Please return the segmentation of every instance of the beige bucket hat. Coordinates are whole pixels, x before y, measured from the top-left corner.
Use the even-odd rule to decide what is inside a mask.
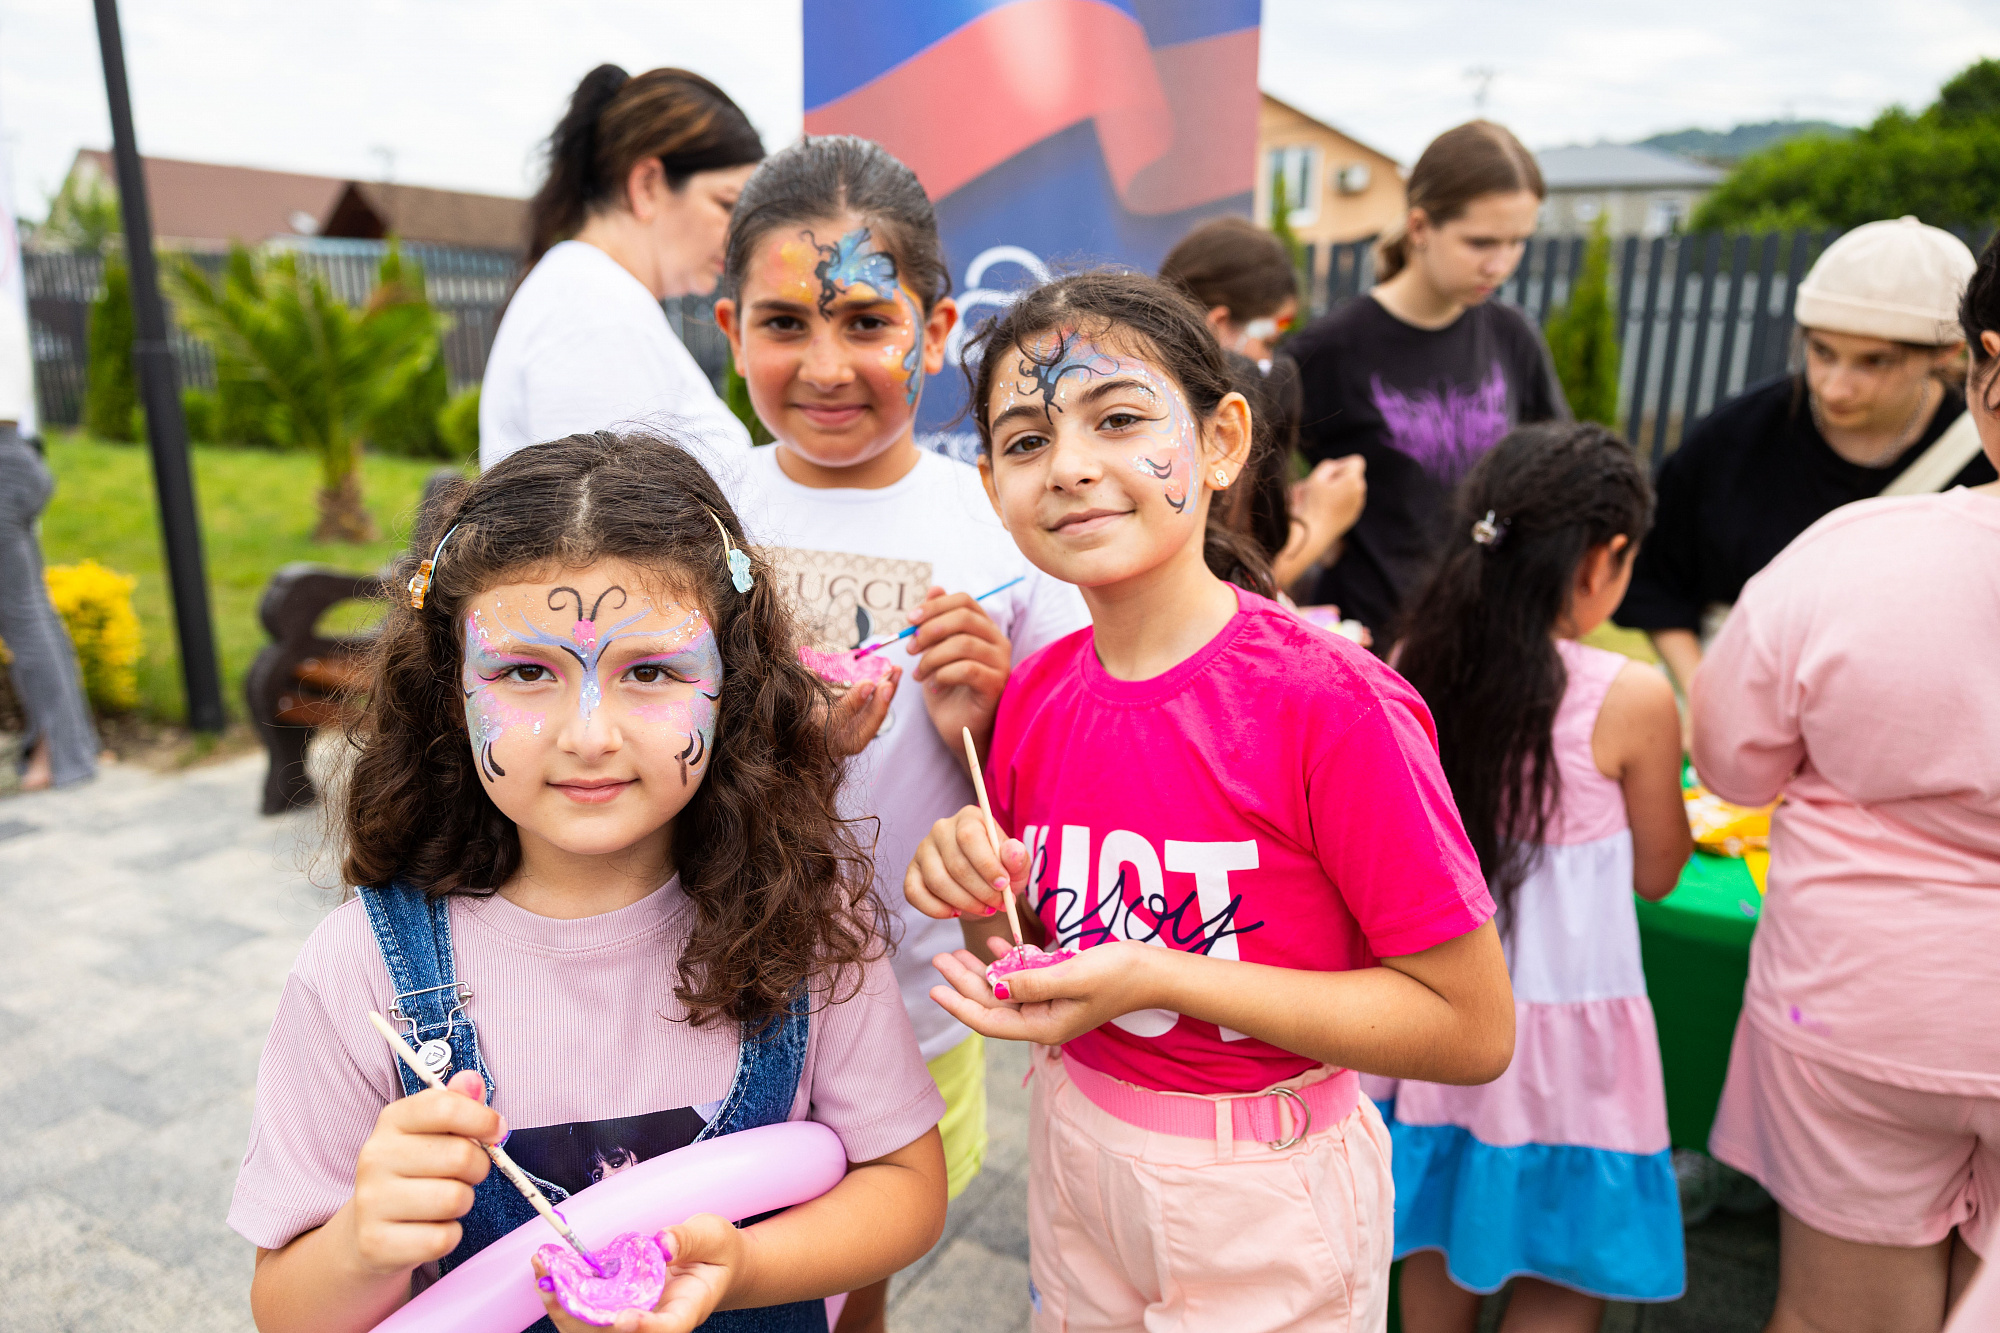
[[[1961,340],[1956,307],[1978,264],[1968,247],[1951,233],[1921,223],[1915,216],[1868,223],[1843,234],[1822,253],[1799,286],[1795,307],[1796,323],[1806,328],[1939,347]]]

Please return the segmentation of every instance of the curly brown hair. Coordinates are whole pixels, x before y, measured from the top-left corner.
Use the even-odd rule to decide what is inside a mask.
[[[716,482],[691,455],[667,439],[599,431],[526,448],[448,494],[423,518],[391,584],[400,590],[443,533],[454,529],[419,611],[395,597],[373,645],[366,711],[349,736],[356,753],[341,820],[345,880],[354,885],[412,884],[432,895],[492,895],[519,869],[519,831],[485,793],[468,735],[460,679],[463,610],[469,600],[528,571],[579,568],[612,557],[631,561],[704,608],[725,662],[714,749],[705,780],[676,821],[674,844],[681,888],[696,910],[675,989],[697,1026],[722,1018],[758,1025],[775,1018],[807,983],[828,1003],[859,988],[862,963],[883,951],[886,922],[854,827],[836,811],[843,766],[827,731],[828,688],[798,660],[796,630],[767,564],[750,552],[754,583],[746,594],[734,589],[715,521],[747,552],[741,525]]]

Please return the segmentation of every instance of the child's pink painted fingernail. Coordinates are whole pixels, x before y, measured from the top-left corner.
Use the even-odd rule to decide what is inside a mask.
[[[996,998],[1004,1001],[1012,998],[1008,984],[1003,981],[995,985],[994,991]]]
[[[983,915],[991,917],[998,909],[992,906],[984,907]]]
[[[539,1289],[545,1292],[554,1292],[556,1285],[553,1278],[545,1275],[537,1279],[537,1285]]]

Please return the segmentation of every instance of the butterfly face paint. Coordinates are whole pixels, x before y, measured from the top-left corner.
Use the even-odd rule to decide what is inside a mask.
[[[685,745],[675,754],[683,786],[688,784],[690,770],[702,766],[712,747],[721,687],[722,661],[714,633],[704,617],[697,611],[688,623],[684,648],[639,659],[626,666],[627,673],[642,673],[642,669],[655,669],[693,687],[690,697],[635,704],[630,713],[635,720],[662,727],[685,738]]]
[[[673,603],[658,609],[650,599],[638,605],[622,585],[612,585],[589,596],[566,584],[542,590],[543,608],[515,611],[503,602],[491,608],[476,607],[466,615],[461,682],[466,701],[467,728],[482,773],[490,784],[509,775],[495,754],[495,744],[516,727],[537,738],[550,723],[547,710],[529,706],[558,694],[574,697],[576,724],[587,728],[606,701],[608,685],[627,685],[619,720],[649,727],[664,725],[673,729],[682,786],[712,749],[722,666],[715,635],[702,613]],[[624,641],[652,650],[639,657],[614,649]],[[604,680],[607,661],[616,667],[616,681]],[[688,688],[662,691],[670,683]]]
[[[534,674],[547,669],[533,659],[502,651],[479,610],[473,610],[465,618],[461,678],[465,702],[467,728],[481,772],[489,783],[506,776],[506,771],[494,757],[494,746],[509,728],[527,728],[533,736],[542,734],[546,714],[513,704],[493,688],[509,675]]]

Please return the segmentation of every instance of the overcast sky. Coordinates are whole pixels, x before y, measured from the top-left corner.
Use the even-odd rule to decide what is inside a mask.
[[[347,0],[339,5],[259,0],[124,0],[123,14],[140,147],[152,154],[369,178],[382,177],[387,149],[397,181],[519,194],[534,186],[534,154],[578,77],[596,62],[689,66],[714,78],[743,105],[773,147],[792,139],[801,126],[799,0],[586,0],[557,7],[523,0]],[[1863,124],[1886,105],[1924,106],[1942,80],[1977,57],[2000,55],[2000,6],[1989,0],[1899,0],[1893,5],[1797,0],[1678,0],[1673,4],[1581,7],[1565,0],[1266,0],[1261,81],[1267,89],[1409,163],[1431,135],[1473,113],[1473,68],[1493,71],[1487,110],[1536,147],[1796,116]],[[0,145],[12,161],[16,208],[37,218],[79,146],[108,147],[109,133],[91,6],[84,0],[0,0]]]

